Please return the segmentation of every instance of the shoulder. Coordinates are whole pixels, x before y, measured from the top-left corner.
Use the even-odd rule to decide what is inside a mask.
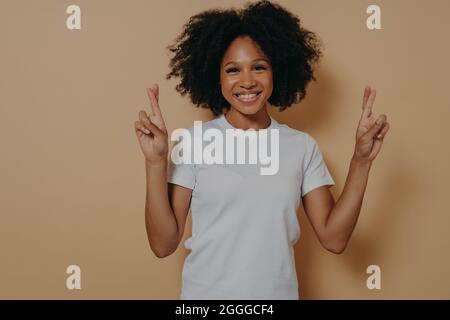
[[[318,143],[314,137],[308,133],[304,131],[299,130],[292,128],[285,124],[279,124],[278,126],[280,134],[280,140],[287,148],[291,150],[295,150],[300,153],[303,157],[310,158],[317,154],[320,150]]]
[[[309,134],[307,132],[292,128],[285,124],[278,123],[278,127],[280,134],[280,136],[290,139],[294,140],[297,143],[308,144],[312,144],[316,143],[316,142],[313,137]]]
[[[174,129],[172,132],[171,137],[174,139],[178,139],[179,136],[183,136],[188,135],[193,139],[197,139],[201,138],[206,130],[212,129],[216,129],[220,130],[221,128],[220,124],[216,117],[215,119],[204,121],[206,120],[194,120],[190,126],[183,127]]]
[[[194,132],[195,129],[199,129],[200,128],[203,130],[207,129],[214,128],[220,129],[221,127],[220,123],[218,118],[214,118],[210,120],[194,120],[192,124],[192,125],[182,129],[192,132]]]

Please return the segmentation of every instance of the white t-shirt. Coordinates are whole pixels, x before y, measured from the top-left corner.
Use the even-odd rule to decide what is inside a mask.
[[[297,216],[297,210],[304,195],[319,186],[335,184],[328,170],[316,141],[307,133],[293,129],[272,119],[269,128],[256,131],[260,135],[265,129],[270,138],[273,129],[279,129],[279,171],[273,175],[261,175],[260,164],[175,164],[169,160],[168,182],[192,189],[191,209],[192,215],[192,236],[184,242],[185,247],[191,251],[184,263],[182,274],[181,300],[196,299],[277,300],[299,299],[298,286],[293,246],[300,237],[300,228]],[[235,129],[223,115],[202,124],[204,130],[214,128],[224,131],[228,129]],[[193,134],[193,127],[188,130]]]

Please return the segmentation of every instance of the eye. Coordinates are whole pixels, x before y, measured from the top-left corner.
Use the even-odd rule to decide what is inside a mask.
[[[232,68],[226,69],[226,73],[231,73],[239,71],[238,70],[238,69],[234,67]]]
[[[269,69],[265,66],[260,64],[261,65],[255,65],[254,68],[255,70],[260,71],[266,70]],[[231,67],[231,68],[225,70],[226,73],[234,73],[239,71],[239,69],[235,67]]]

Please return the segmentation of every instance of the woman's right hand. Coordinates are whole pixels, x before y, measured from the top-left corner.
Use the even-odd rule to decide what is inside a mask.
[[[159,105],[159,88],[156,83],[152,88],[147,88],[147,93],[150,99],[152,108],[148,115],[143,109],[139,113],[139,120],[135,122],[135,132],[141,148],[146,160],[147,161],[152,164],[157,163],[163,160],[167,160],[168,150],[168,135]]]

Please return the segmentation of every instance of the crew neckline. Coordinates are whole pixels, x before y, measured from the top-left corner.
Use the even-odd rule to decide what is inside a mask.
[[[221,114],[218,119],[219,123],[226,129],[232,129],[244,131],[252,130],[252,129],[248,129],[246,130],[239,128],[234,127],[227,119],[225,116],[225,114]],[[270,129],[276,129],[274,128],[278,127],[278,122],[273,118],[269,115],[271,121],[270,122],[269,126],[266,128],[255,130],[257,129],[253,129],[254,131],[258,132]]]

